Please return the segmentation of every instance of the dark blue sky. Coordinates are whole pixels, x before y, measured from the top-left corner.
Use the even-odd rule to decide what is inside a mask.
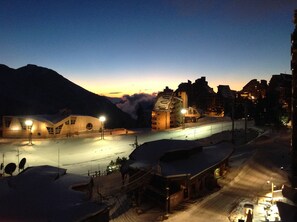
[[[292,22],[293,12],[297,7],[297,1],[289,0],[183,0],[118,0],[95,1],[87,0],[76,1],[32,0],[0,0],[0,62],[14,68],[18,68],[27,64],[34,64],[55,70],[70,80],[89,90],[99,94],[119,96],[125,93],[131,94],[141,92],[149,93],[161,91],[167,85],[175,90],[179,83],[205,76],[210,86],[217,90],[218,84],[229,84],[232,89],[239,90],[252,78],[270,80],[272,74],[278,74],[282,72],[290,73],[290,36],[294,27]]]

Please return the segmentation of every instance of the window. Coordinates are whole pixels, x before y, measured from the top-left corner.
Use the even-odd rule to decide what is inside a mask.
[[[49,134],[54,134],[53,127],[46,127]]]
[[[25,120],[20,120],[20,123],[23,130],[27,130],[27,126],[25,124]]]
[[[65,123],[65,125],[69,125],[69,121],[68,119]]]
[[[60,134],[61,130],[63,126],[63,124],[55,128],[55,134]]]
[[[71,125],[74,125],[76,122],[76,117],[71,117]]]
[[[88,123],[86,126],[87,131],[88,130],[92,130],[93,128],[93,127],[92,123]]]
[[[5,117],[4,121],[5,123],[5,127],[8,128],[9,128],[12,120],[12,117]]]

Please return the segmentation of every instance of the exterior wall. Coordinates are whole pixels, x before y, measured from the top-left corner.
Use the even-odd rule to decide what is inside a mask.
[[[152,129],[157,130],[162,130],[177,127],[181,125],[182,119],[181,108],[182,110],[182,101],[180,98],[174,97],[171,102],[170,106],[168,110],[156,111],[152,110]]]
[[[183,121],[182,119],[183,117],[181,113],[181,109],[183,108],[183,102],[180,98],[176,97],[173,98],[173,99],[170,116],[170,128],[172,128],[177,127],[181,125]]]
[[[3,137],[10,138],[25,138],[29,136],[31,130],[32,136],[37,137],[46,137],[48,136],[48,132],[46,127],[51,126],[52,126],[52,124],[47,122],[43,122],[36,120],[33,119],[33,124],[31,128],[31,129],[25,125],[26,118],[9,116],[11,117],[3,117]],[[6,118],[12,119],[9,125],[6,125]]]
[[[187,104],[187,96],[186,92],[182,92],[182,97],[183,95],[184,100],[174,95],[173,90],[170,90],[167,86],[164,91],[159,93],[152,112],[152,126],[151,124],[152,129],[157,130],[162,130],[177,127],[181,125],[182,119],[181,110],[183,106]]]
[[[169,211],[173,209],[179,204],[185,200],[188,199],[200,197],[204,195],[208,192],[216,187],[217,187],[217,179],[215,178],[214,171],[218,166],[222,172],[222,174],[225,170],[228,160],[225,160],[215,167],[211,168],[198,176],[191,179],[192,180],[184,179],[180,179],[179,182],[181,188],[180,191],[176,192],[171,195],[170,196],[170,206]]]
[[[152,196],[156,203],[162,206],[166,209],[167,205],[169,212],[171,211],[181,203],[186,200],[193,198],[201,197],[208,193],[212,190],[216,188],[218,184],[214,174],[215,169],[220,168],[222,172],[224,172],[228,162],[228,158],[215,166],[211,167],[194,177],[190,178],[187,176],[179,176],[170,178],[170,179],[154,174],[153,179],[147,180],[150,185],[146,188],[151,192],[148,194]],[[143,171],[137,169],[129,168],[129,183],[130,183],[139,178]],[[169,187],[169,207],[166,198],[167,193],[166,191],[166,187]],[[144,187],[142,182],[134,187],[135,193],[138,192],[137,187]],[[142,195],[138,193],[138,195]],[[133,180],[130,179],[133,178]]]
[[[72,115],[68,117],[59,122],[54,125],[54,134],[57,135],[64,135],[69,136],[78,134],[82,133],[86,133],[99,132],[100,127],[101,129],[101,124],[97,118],[89,116],[76,116]],[[59,132],[59,128],[61,127],[60,134]]]
[[[198,180],[192,183],[191,185],[190,192],[192,197],[198,197],[203,194],[202,193],[204,190],[204,184],[202,180],[200,180],[202,179]]]
[[[157,130],[162,130],[170,128],[170,113],[166,111],[153,111],[152,114],[152,129]]]
[[[186,92],[182,91],[180,93],[179,91],[179,96],[180,96],[183,102],[183,108],[188,108],[188,97]]]
[[[4,116],[3,119],[3,138],[24,138],[29,137],[30,131],[33,138],[46,138],[60,136],[70,136],[76,134],[83,133],[87,133],[98,132],[101,127],[101,124],[97,118],[89,116],[79,116],[71,115],[54,124],[45,120],[44,121],[38,120],[32,116],[30,118],[33,122],[31,129],[25,126],[25,120],[28,119],[24,117]]]
[[[169,207],[170,205],[170,209],[168,210],[171,210],[178,206],[184,199],[184,190],[182,190],[180,191],[175,193],[171,195],[170,196],[169,201],[170,199]]]

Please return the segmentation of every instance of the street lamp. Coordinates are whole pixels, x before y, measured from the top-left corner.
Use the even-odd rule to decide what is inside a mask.
[[[105,116],[101,116],[100,115],[99,120],[101,124],[101,129],[100,127],[101,131],[101,139],[104,139],[104,122],[106,121],[106,117]]]
[[[182,110],[181,108],[182,119],[183,117],[182,124],[184,130],[185,127],[185,115],[187,112],[187,110],[183,108]]]
[[[25,124],[28,130],[29,130],[28,139],[28,144],[31,145],[32,145],[32,129],[33,121],[29,119],[25,121]]]
[[[273,196],[275,186],[273,182],[268,180],[267,183],[268,184],[272,183],[271,184],[271,199],[272,205],[274,201],[273,200],[274,197]]]

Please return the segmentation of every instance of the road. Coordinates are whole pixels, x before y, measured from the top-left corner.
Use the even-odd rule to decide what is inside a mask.
[[[257,140],[249,144],[237,147],[237,149],[230,161],[230,171],[225,178],[219,181],[223,188],[200,201],[193,204],[189,204],[186,209],[180,211],[176,211],[172,213],[167,221],[169,222],[186,221],[193,221],[202,222],[206,221],[227,222],[232,221],[232,212],[240,202],[245,202],[256,203],[259,197],[263,196],[271,190],[271,185],[266,183],[268,181],[272,181],[277,185],[285,184],[289,185],[287,177],[287,172],[280,170],[281,166],[288,168],[289,161],[290,135],[287,131],[280,133],[271,133],[261,137]],[[259,221],[255,218],[254,222]]]
[[[101,140],[99,133],[93,135],[89,134],[87,136],[81,135],[72,138],[50,139],[33,139],[33,146],[28,145],[28,140],[8,140],[4,139],[0,140],[0,162],[4,162],[5,165],[11,162],[18,163],[22,158],[26,158],[27,162],[26,166],[49,165],[66,168],[67,172],[87,175],[88,171],[92,172],[97,171],[105,171],[107,165],[118,157],[128,157],[133,150],[133,145],[136,135],[139,144],[150,141],[161,139],[198,139],[207,137],[213,134],[232,129],[232,125],[231,121],[218,122],[216,118],[211,120],[202,120],[195,126],[188,127],[184,129],[179,128],[158,132],[153,132],[149,130],[143,131],[136,131],[132,134],[118,135],[105,135],[105,139]],[[244,121],[235,121],[235,128],[244,128]]]

